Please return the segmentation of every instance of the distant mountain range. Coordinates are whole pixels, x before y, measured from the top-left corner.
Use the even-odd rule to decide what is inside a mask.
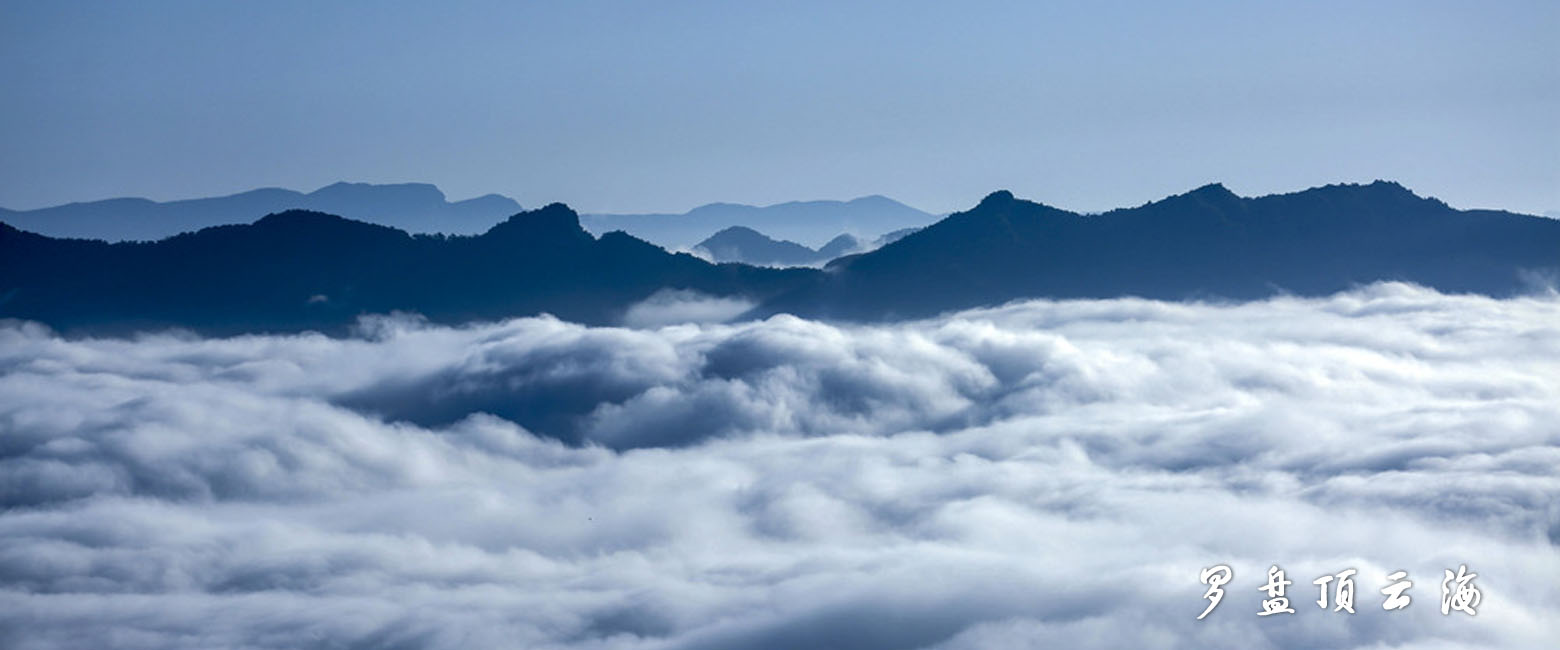
[[[791,266],[817,266],[846,255],[870,251],[897,240],[919,229],[905,228],[885,234],[870,242],[864,242],[850,234],[838,235],[816,250],[788,240],[775,240],[755,230],[742,226],[734,226],[723,230],[694,246],[691,251],[717,262],[730,262],[764,266],[786,267]]]
[[[496,193],[451,203],[435,185],[419,183],[375,184],[338,182],[308,193],[278,188],[263,188],[226,196],[158,202],[142,198],[118,198],[26,210],[0,209],[0,221],[26,231],[58,238],[101,239],[107,241],[153,241],[212,226],[250,223],[262,216],[294,209],[322,212],[364,222],[389,226],[414,234],[478,235],[523,208],[514,200]],[[844,232],[854,237],[873,238],[891,231],[923,226],[937,220],[935,216],[880,196],[868,196],[849,201],[798,201],[762,207],[725,203],[712,203],[683,214],[598,214],[581,216],[583,226],[598,235],[618,229],[671,250],[685,250],[717,231],[735,226],[750,227],[813,246]]]
[[[995,192],[973,207],[868,253],[843,256],[822,270],[713,264],[687,254],[675,254],[624,233],[591,236],[573,211],[559,203],[513,216],[478,236],[416,236],[394,229],[315,212],[289,211],[270,215],[251,224],[214,227],[148,244],[54,239],[0,224],[0,318],[32,319],[69,331],[120,331],[173,325],[209,332],[344,330],[359,314],[408,311],[442,323],[544,313],[584,323],[617,324],[632,305],[669,288],[757,303],[749,317],[780,313],[853,320],[909,318],[1029,297],[1078,298],[1137,296],[1165,299],[1252,299],[1280,292],[1321,295],[1380,280],[1406,280],[1446,291],[1508,296],[1554,280],[1560,272],[1560,220],[1488,210],[1458,210],[1389,182],[1366,185],[1332,185],[1290,194],[1245,199],[1216,184],[1134,208],[1085,216]]]
[[[717,262],[733,262],[764,266],[803,266],[818,265],[841,256],[858,251],[863,246],[857,238],[848,234],[841,234],[816,250],[788,240],[775,240],[755,230],[742,226],[732,226],[713,235],[693,247],[693,252],[706,256]]]
[[[120,198],[20,211],[0,209],[0,221],[27,231],[62,238],[102,239],[108,241],[151,241],[212,226],[249,223],[264,215],[294,209],[318,211],[417,233],[476,234],[522,209],[513,199],[495,194],[450,203],[435,185],[416,183],[379,185],[341,182],[308,193],[276,188],[264,188],[227,196],[162,202],[139,198]]]
[[[121,242],[48,238],[0,224],[0,318],[34,319],[66,331],[120,333],[146,328],[178,326],[215,334],[313,329],[340,334],[364,313],[414,312],[437,322],[464,322],[546,312],[571,321],[599,324],[619,323],[628,307],[670,286],[713,296],[737,296],[756,302],[797,286],[815,269],[781,270],[732,264],[716,265],[687,254],[675,254],[619,232],[595,238],[579,226],[577,213],[559,203],[517,214],[477,236],[410,235],[404,231],[316,212],[294,210],[269,215],[251,224],[218,226],[154,242]]]
[[[799,201],[761,207],[726,203],[707,204],[683,214],[589,214],[582,216],[582,225],[595,234],[619,230],[672,250],[687,250],[715,232],[735,226],[742,226],[756,230],[776,239],[792,241],[808,247],[819,247],[843,232],[857,237],[870,239],[892,231],[924,226],[935,221],[938,217],[882,196],[868,196],[848,201]]]

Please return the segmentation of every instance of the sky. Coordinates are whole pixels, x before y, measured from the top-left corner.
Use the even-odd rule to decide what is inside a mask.
[[[561,200],[585,212],[682,211],[713,200],[757,204],[882,194],[935,213],[965,209],[996,188],[1068,209],[1091,211],[1138,204],[1216,181],[1248,197],[1330,183],[1391,179],[1460,207],[1496,207],[1531,213],[1560,211],[1560,4],[1549,2],[1012,2],[550,2],[350,3],[286,2],[3,2],[0,11],[0,206],[21,209],[118,196],[178,199],[278,186],[308,191],[336,181],[435,183],[456,200],[497,191],[530,206]]]

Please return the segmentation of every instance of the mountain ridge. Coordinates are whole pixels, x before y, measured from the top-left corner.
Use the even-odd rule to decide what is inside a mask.
[[[756,230],[743,226],[731,226],[712,235],[693,247],[692,252],[703,255],[718,263],[733,262],[762,266],[778,266],[782,267],[819,265],[841,256],[860,250],[863,246],[860,240],[849,234],[840,234],[816,249],[788,240],[775,240]]]
[[[1407,280],[1445,291],[1508,295],[1524,290],[1531,277],[1560,270],[1560,221],[1500,211],[1454,209],[1440,200],[1418,196],[1396,182],[1378,181],[1368,184],[1332,184],[1290,193],[1244,198],[1215,183],[1138,206],[1085,215],[1019,199],[1006,190],[990,193],[977,205],[865,255],[848,256],[828,265],[826,275],[753,311],[750,317],[781,313],[851,320],[916,317],[1028,297],[1073,298],[1128,296],[1174,300],[1203,297],[1254,299],[1282,292],[1310,295],[1331,293],[1376,280]]]
[[[154,241],[184,232],[192,232],[208,226],[249,223],[261,216],[291,209],[312,210],[400,228],[413,233],[475,234],[522,207],[512,199],[495,193],[451,202],[437,186],[426,183],[371,184],[339,181],[306,193],[282,188],[266,187],[221,196],[159,201],[134,196],[62,204],[31,210],[0,210],[0,220],[22,229],[56,237],[113,241]]]
[[[788,240],[816,249],[842,232],[860,237],[871,238],[908,227],[919,227],[935,221],[937,217],[881,195],[869,195],[845,201],[824,200],[792,201],[763,206],[719,202],[703,204],[684,213],[582,214],[582,223],[590,232],[624,231],[672,250],[690,248],[718,231],[735,226],[749,227],[777,240]]]
[[[589,324],[618,324],[631,305],[667,290],[740,300],[756,306],[743,316],[754,319],[779,313],[856,322],[916,318],[1025,298],[1258,299],[1281,293],[1321,296],[1376,281],[1408,281],[1446,292],[1514,295],[1560,276],[1560,221],[1500,211],[1459,210],[1390,182],[1339,184],[1246,199],[1215,183],[1136,207],[1085,215],[1018,198],[1006,190],[990,193],[969,210],[958,212],[870,252],[839,257],[823,269],[777,269],[707,262],[617,231],[594,236],[582,227],[580,215],[561,203],[515,213],[478,235],[414,235],[398,229],[316,212],[294,210],[271,214],[247,224],[217,226],[152,242],[108,242],[49,238],[0,223],[0,318],[26,318],[65,330],[121,332],[150,327],[186,327],[213,333],[317,330],[342,333],[363,313],[416,312],[435,322],[456,323],[546,313]]]
[[[602,325],[617,324],[629,306],[667,287],[754,301],[791,286],[810,269],[771,269],[731,264],[715,265],[684,253],[673,253],[619,232],[594,237],[579,226],[576,212],[561,203],[515,214],[478,235],[415,235],[395,228],[312,211],[290,210],[267,215],[251,223],[213,226],[151,242],[114,242],[50,238],[0,223],[0,317],[34,320],[68,332],[119,334],[150,328],[182,327],[210,334],[315,330],[345,334],[362,314],[413,312],[437,322],[455,323],[548,313],[567,320]]]

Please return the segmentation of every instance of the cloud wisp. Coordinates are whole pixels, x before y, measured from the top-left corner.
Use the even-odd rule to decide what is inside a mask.
[[[731,320],[752,309],[757,304],[740,298],[712,296],[689,290],[676,290],[666,289],[657,292],[644,300],[629,306],[623,318],[623,324],[629,327],[648,328],[687,323],[717,323]]]
[[[204,339],[175,334],[71,341],[25,323],[0,329],[0,647],[790,648],[1195,647],[1540,647],[1560,628],[1560,298],[1492,300],[1386,283],[1326,298],[1209,306],[1134,300],[1026,302],[910,323],[850,327],[781,316],[753,323],[591,328],[540,317],[452,329],[395,317],[365,321],[359,337],[268,336]],[[1485,597],[1476,617],[1439,613],[1441,569],[1473,568]],[[1357,568],[1357,615],[1320,610],[1313,578]],[[1269,564],[1289,571],[1294,616],[1256,617]],[[1225,600],[1203,622],[1199,570],[1223,562],[1236,573]],[[1381,610],[1386,574],[1403,569],[1415,583],[1407,610]]]

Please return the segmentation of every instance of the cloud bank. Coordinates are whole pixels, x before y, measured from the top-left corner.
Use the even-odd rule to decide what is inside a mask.
[[[1543,647],[1560,633],[1560,298],[1491,300],[1386,283],[1327,298],[1210,306],[1133,300],[1029,302],[891,326],[843,326],[780,316],[756,323],[590,328],[541,317],[453,329],[395,317],[364,321],[360,337],[147,335],[133,340],[66,340],[28,323],[0,327],[0,647],[14,648],[536,648]],[[1485,597],[1476,617],[1439,613],[1441,569],[1472,568]],[[1357,615],[1319,610],[1313,578],[1357,568]],[[1256,617],[1267,567],[1288,570],[1294,616]],[[1200,569],[1223,562],[1236,572],[1222,604],[1204,621]],[[1402,568],[1415,583],[1407,610],[1382,611],[1384,576]]]
[[[678,290],[664,289],[629,307],[623,319],[623,325],[630,327],[657,327],[674,324],[723,322],[731,320],[757,306],[751,301],[733,297],[712,296],[689,290]]]

